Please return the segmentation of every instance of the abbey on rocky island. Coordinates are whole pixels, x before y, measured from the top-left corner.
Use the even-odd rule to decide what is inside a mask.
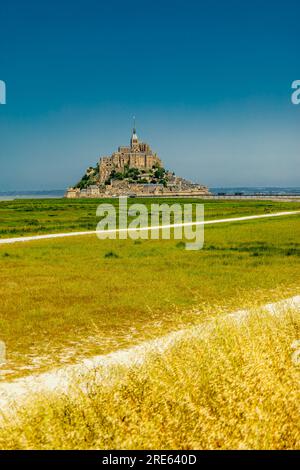
[[[190,196],[210,194],[207,187],[197,184],[192,183],[180,177],[175,176],[173,172],[165,170],[162,162],[158,155],[152,151],[149,145],[139,140],[134,126],[130,142],[130,146],[119,146],[118,151],[109,156],[102,156],[96,167],[89,167],[85,174],[75,187],[69,188],[66,193],[67,198],[105,197],[124,196],[158,196],[169,195],[167,196],[185,195]]]

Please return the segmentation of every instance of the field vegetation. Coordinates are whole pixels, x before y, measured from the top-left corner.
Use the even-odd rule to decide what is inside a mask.
[[[66,396],[36,395],[28,406],[22,408],[15,419],[10,418],[0,430],[0,448],[5,449],[245,449],[300,449],[299,407],[300,397],[300,366],[293,358],[292,344],[300,337],[300,320],[299,311],[288,310],[277,316],[257,311],[243,322],[222,317],[213,322],[213,326],[206,335],[200,334],[182,342],[162,355],[153,353],[142,366],[129,369],[120,366],[114,381],[96,385],[93,373],[87,381],[86,393],[75,392]]]
[[[28,236],[38,234],[95,230],[99,220],[96,216],[96,208],[102,202],[114,204],[118,213],[118,199],[80,199],[76,200],[62,199],[17,200],[0,202],[0,238],[6,238],[18,236]],[[159,199],[151,198],[130,198],[127,204],[142,203],[148,207],[152,204],[159,203],[173,204],[178,203],[205,203],[205,219],[210,219],[240,216],[275,212],[296,210],[300,209],[300,202],[286,202],[239,200],[233,201],[219,200],[209,201],[194,198],[190,199],[168,198]]]
[[[174,330],[201,322],[207,318],[245,306],[257,305],[299,293],[300,259],[300,220],[298,215],[279,218],[256,220],[206,227],[204,250],[190,252],[184,249],[184,243],[177,240],[98,240],[94,235],[69,239],[35,241],[30,243],[0,246],[0,339],[7,344],[7,363],[1,367],[1,374],[6,380],[77,360],[90,355],[107,353]],[[236,207],[217,205],[218,215],[235,214]],[[262,206],[261,211],[267,210]]]
[[[203,332],[183,341],[162,354],[152,352],[144,364],[130,368],[119,366],[112,381],[96,383],[93,374],[86,380],[85,394],[75,385],[75,392],[64,396],[39,394],[32,396],[32,400],[7,417],[4,411],[0,421],[0,449],[300,449],[299,409],[300,395],[300,365],[292,360],[293,344],[300,339],[300,312],[292,309],[275,316],[259,311],[259,305],[299,294],[300,262],[300,215],[205,226],[205,247],[198,251],[187,251],[183,240],[98,240],[95,235],[38,241],[0,246],[0,340],[6,342],[7,362],[0,367],[1,378],[6,381],[78,361],[89,356],[103,354],[194,325],[203,325]],[[0,237],[95,229],[97,221],[95,214],[99,200],[4,201],[0,206]],[[206,219],[222,218],[299,209],[299,204],[252,201],[214,201],[205,204]],[[244,307],[258,310],[244,321],[229,320],[224,314]],[[135,199],[130,203],[141,202],[148,204],[161,201]]]

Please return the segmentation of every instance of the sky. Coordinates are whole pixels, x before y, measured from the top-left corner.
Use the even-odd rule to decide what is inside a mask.
[[[291,104],[291,83],[300,77],[300,1],[176,0],[110,0],[42,1],[0,0],[0,79],[5,81],[7,89],[7,104],[0,106],[0,191],[63,189],[76,183],[89,165],[95,165],[101,155],[110,155],[120,145],[129,145],[133,114],[137,121],[137,133],[140,139],[149,143],[162,159],[165,167],[179,175],[210,186],[300,186],[299,156],[300,107]]]

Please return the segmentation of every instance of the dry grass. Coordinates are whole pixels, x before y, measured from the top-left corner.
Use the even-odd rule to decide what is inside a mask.
[[[37,397],[30,407],[20,411],[15,422],[10,421],[0,432],[0,448],[5,449],[206,449],[300,449],[299,405],[300,401],[300,366],[293,362],[291,344],[300,337],[300,312],[288,311],[277,317],[266,314],[255,314],[242,323],[231,320],[218,319],[206,337],[200,335],[178,345],[162,356],[153,354],[141,368],[119,371],[120,378],[112,385],[95,386],[91,377],[88,394],[56,398]]]

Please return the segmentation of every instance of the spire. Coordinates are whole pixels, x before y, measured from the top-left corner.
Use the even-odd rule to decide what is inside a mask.
[[[132,150],[133,148],[137,149],[138,145],[138,137],[136,133],[136,119],[134,115],[133,117],[133,129],[131,139],[131,146]]]

